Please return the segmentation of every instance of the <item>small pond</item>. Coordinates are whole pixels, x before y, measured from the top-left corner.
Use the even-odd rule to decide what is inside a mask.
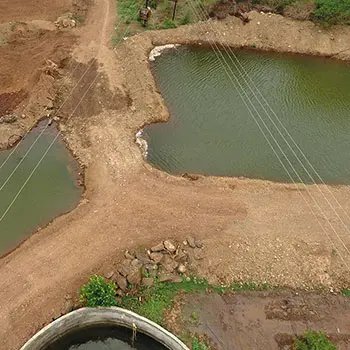
[[[94,326],[73,331],[60,338],[43,350],[122,350],[167,350],[167,348],[153,339],[143,334],[138,332],[134,339],[132,330],[123,327],[107,326],[102,325],[100,326]]]
[[[256,125],[220,62],[213,51],[207,48],[182,47],[163,53],[152,65],[154,75],[171,115],[169,122],[153,124],[145,128],[144,137],[148,143],[148,159],[151,164],[170,173],[177,174],[187,172],[226,176],[241,176],[283,182],[291,182],[288,176]],[[324,181],[333,184],[350,184],[350,65],[333,60],[320,58],[252,51],[235,51],[237,56],[252,80],[261,92]],[[265,121],[269,129],[276,138],[304,182],[312,182],[271,123],[245,83],[240,79],[246,92]],[[237,77],[241,76],[227,55],[223,52],[226,60]]]
[[[83,189],[78,183],[79,165],[66,147],[62,139],[58,138],[9,211],[0,223],[0,255],[15,247],[21,241],[40,227],[47,225],[51,220],[61,214],[72,210],[79,202]],[[0,218],[2,216],[46,150],[57,134],[57,128],[52,124],[45,131],[31,151],[8,182],[0,192]],[[0,170],[0,189],[42,130],[47,125],[47,121],[43,121],[24,138],[10,158]],[[11,150],[0,151],[0,166],[5,162]]]

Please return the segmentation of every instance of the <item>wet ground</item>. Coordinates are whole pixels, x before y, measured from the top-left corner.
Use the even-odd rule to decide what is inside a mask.
[[[190,295],[184,296],[175,309],[172,316],[181,314],[171,326],[182,328],[207,338],[216,350],[284,350],[291,349],[295,335],[301,335],[308,329],[325,332],[337,346],[338,350],[345,350],[350,349],[350,299],[339,295],[308,293],[286,292],[250,292],[228,295],[208,294]]]

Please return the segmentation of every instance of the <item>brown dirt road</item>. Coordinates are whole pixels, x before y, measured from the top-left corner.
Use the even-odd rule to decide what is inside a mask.
[[[208,253],[198,271],[212,281],[230,282],[235,279],[252,280],[301,288],[319,286],[329,288],[342,287],[350,282],[349,272],[342,260],[350,265],[348,253],[329,226],[330,221],[346,246],[350,246],[350,237],[315,186],[300,190],[317,214],[313,215],[294,186],[251,180],[205,177],[193,181],[169,175],[154,169],[145,163],[134,141],[135,132],[145,123],[157,120],[166,120],[168,114],[148,68],[148,52],[152,47],[152,42],[161,43],[174,41],[186,43],[204,39],[207,29],[201,24],[173,31],[151,33],[128,39],[114,53],[109,47],[108,34],[113,27],[115,10],[113,0],[95,0],[88,14],[86,25],[74,31],[78,41],[73,53],[73,60],[80,63],[80,72],[86,71],[93,57],[97,56],[73,100],[82,96],[97,72],[101,73],[93,89],[72,119],[62,125],[68,144],[86,167],[86,192],[79,206],[70,213],[54,220],[49,226],[35,234],[17,249],[0,260],[0,349],[12,350],[17,349],[44,324],[66,311],[66,294],[75,296],[78,288],[90,274],[107,272],[125,249],[151,244],[165,238],[176,237],[179,241],[190,234],[201,238],[207,247]],[[290,33],[296,36],[303,32],[303,42],[295,38],[295,51],[310,52],[310,42],[314,43],[312,49],[324,54],[343,49],[350,38],[350,31],[337,29],[335,41],[313,25],[285,20],[281,17],[252,14],[253,21],[244,27],[237,19],[230,19],[217,25],[229,29],[233,44],[250,46],[253,42],[259,47],[272,48],[288,50]],[[345,211],[350,209],[350,189],[346,187],[331,187]],[[309,193],[317,200],[327,216],[321,215],[315,203],[310,200]],[[71,111],[71,105],[59,114],[63,120]],[[274,24],[281,30],[277,41]],[[329,243],[327,236],[332,240],[335,248]]]

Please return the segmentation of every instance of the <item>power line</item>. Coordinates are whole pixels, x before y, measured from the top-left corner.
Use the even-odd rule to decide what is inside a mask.
[[[47,148],[40,160],[37,163],[29,175],[20,188],[11,202],[5,210],[1,217],[0,218],[0,224],[5,217],[22,192],[42,162],[53,145],[61,133],[61,131],[58,131],[57,134],[53,140]],[[94,78],[92,82],[87,89],[81,98],[73,111],[68,118],[66,122],[68,122],[75,112],[85,97],[88,92],[91,88],[97,79],[100,73],[97,73]],[[123,39],[123,35],[128,31],[130,25],[128,25],[121,38],[119,42],[118,43]]]
[[[348,249],[339,235],[332,225],[329,220],[325,215],[317,201],[313,197],[310,193],[306,185],[302,181],[299,175],[293,166],[275,138],[269,129],[266,125],[264,121],[252,102],[249,98],[242,86],[225,59],[222,53],[219,49],[216,43],[212,40],[213,44],[210,43],[210,39],[208,39],[211,46],[216,56],[221,64],[222,64],[221,58],[223,60],[235,79],[238,85],[242,90],[255,111],[258,115],[259,118],[281,152],[301,182],[305,187],[309,195],[314,201],[317,205],[326,220],[339,240],[347,251],[349,253]],[[231,76],[227,71],[227,68],[224,67],[226,73],[236,89],[245,105],[253,118],[258,127],[261,132],[281,164],[305,201],[307,203],[322,229],[324,231],[334,248],[338,253],[342,260],[350,271],[348,264],[347,264],[327,232],[315,213],[310,204],[304,197],[302,193],[287,169],[266,135],[257,121],[254,116],[247,104],[242,95],[234,83]],[[191,5],[193,11],[196,15],[199,19],[198,13],[192,3],[192,1],[188,1]],[[221,43],[220,43],[226,53],[225,46]]]

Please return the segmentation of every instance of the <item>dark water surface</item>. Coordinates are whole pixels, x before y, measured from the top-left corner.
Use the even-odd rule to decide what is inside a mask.
[[[149,161],[154,165],[168,172],[176,174],[186,172],[228,176],[240,176],[284,182],[291,181],[247,110],[236,90],[237,83],[232,83],[212,49],[181,47],[158,57],[153,65],[154,75],[171,114],[170,122],[161,124],[154,124],[145,128],[145,137],[149,145]],[[252,80],[265,97],[269,104],[325,182],[335,184],[350,184],[350,65],[341,62],[313,57],[293,56],[252,51],[236,51],[237,56]],[[223,53],[231,69],[240,80],[249,98],[265,122],[267,126],[304,182],[313,182],[283,140],[240,76],[238,71],[225,53]],[[275,149],[293,175],[296,181],[300,182],[278,147],[274,144]],[[282,128],[278,123],[275,116],[269,111],[282,132]],[[303,158],[305,166],[309,167]],[[301,154],[297,153],[301,160]]]
[[[45,225],[57,216],[74,208],[78,203],[83,189],[77,185],[78,172],[80,171],[78,164],[66,147],[62,139],[58,138],[40,165],[3,219],[0,223],[0,255],[13,248],[21,241],[41,226]],[[50,125],[9,181],[0,192],[0,218],[2,217],[33,169],[57,134],[56,126]],[[0,170],[0,189],[5,182],[47,123],[47,121],[43,121],[26,136],[4,166]],[[0,151],[0,166],[1,166],[12,150]]]
[[[135,350],[166,350],[168,349],[153,339],[138,332],[132,342],[133,334],[131,330],[126,328],[110,326],[95,326],[72,332],[59,339],[44,350]]]

